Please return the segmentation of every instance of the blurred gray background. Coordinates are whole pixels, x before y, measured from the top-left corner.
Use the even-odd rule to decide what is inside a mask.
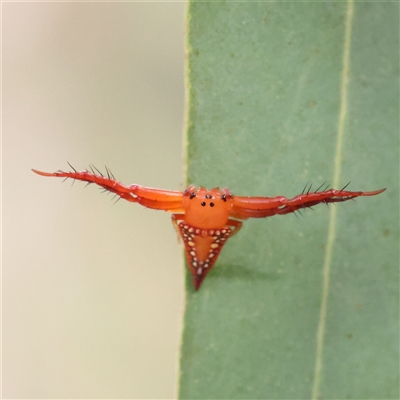
[[[120,182],[176,190],[183,189],[183,153],[182,148],[184,100],[184,3],[54,3],[3,3],[3,80],[2,84],[3,114],[3,252],[2,257],[3,299],[3,398],[175,398],[178,375],[178,355],[184,299],[183,290],[183,251],[170,221],[170,214],[147,209],[121,200],[117,204],[95,187],[69,181],[62,184],[61,179],[40,177],[31,172],[31,168],[52,172],[58,169],[68,169],[67,160],[79,171],[93,164],[103,171],[106,164]]]

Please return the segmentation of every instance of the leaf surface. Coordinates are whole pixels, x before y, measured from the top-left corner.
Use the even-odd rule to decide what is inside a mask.
[[[351,180],[350,190],[367,191],[387,187],[387,191],[380,195],[330,207],[316,206],[314,212],[306,209],[298,219],[292,215],[245,221],[241,232],[227,243],[215,266],[198,292],[194,291],[188,274],[181,361],[180,399],[363,398],[399,398],[398,326],[399,304],[398,271],[399,261],[398,226],[399,100],[398,77],[399,43],[399,3],[354,3],[350,2],[298,2],[216,3],[190,2],[188,9],[188,88],[187,145],[188,183],[210,187],[227,187],[238,196],[296,196],[308,182],[317,187],[325,181],[342,187]]]

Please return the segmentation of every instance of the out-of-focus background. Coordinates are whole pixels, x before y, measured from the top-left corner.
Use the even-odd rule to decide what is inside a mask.
[[[2,257],[3,299],[3,398],[173,398],[176,394],[181,318],[184,306],[183,283],[183,251],[170,221],[170,213],[150,210],[121,200],[114,205],[112,199],[92,185],[87,188],[81,183],[41,177],[31,173],[31,168],[47,171],[68,169],[67,160],[80,171],[92,164],[102,170],[106,164],[121,182],[175,190],[183,189],[184,47],[184,3],[28,3],[3,3],[3,72],[2,92],[3,106],[3,252]]]

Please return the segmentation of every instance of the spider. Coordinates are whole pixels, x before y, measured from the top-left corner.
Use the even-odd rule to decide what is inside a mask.
[[[369,192],[353,192],[345,190],[348,184],[340,190],[325,188],[321,190],[324,184],[311,193],[311,185],[307,188],[307,184],[301,194],[291,199],[282,196],[266,197],[235,196],[226,188],[221,190],[217,187],[210,190],[203,187],[196,187],[192,185],[182,192],[158,189],[133,184],[129,186],[122,185],[106,167],[107,177],[94,167],[90,167],[91,170],[77,171],[69,164],[73,171],[68,172],[60,171],[52,173],[43,172],[33,169],[32,171],[42,176],[70,178],[96,184],[109,191],[126,200],[153,209],[166,211],[172,213],[172,223],[183,241],[188,265],[195,289],[198,290],[217,260],[224,245],[229,238],[238,233],[243,223],[238,220],[245,220],[251,218],[264,218],[276,215],[284,215],[290,213],[322,203],[326,204],[346,201],[361,196],[373,196],[382,193],[386,188]]]

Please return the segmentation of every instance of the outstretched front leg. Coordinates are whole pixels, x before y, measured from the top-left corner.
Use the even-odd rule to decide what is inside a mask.
[[[307,193],[303,193],[289,200],[285,196],[269,197],[234,197],[230,216],[241,219],[256,218],[262,218],[277,215],[282,215],[294,212],[300,209],[314,206],[320,203],[330,204],[328,203],[342,202],[350,200],[360,196],[372,196],[380,194],[387,189],[382,189],[370,192],[353,192],[345,190],[346,186],[340,190],[334,189],[324,190],[319,192],[320,187],[314,192],[310,193],[310,188]]]
[[[86,170],[82,171],[77,171],[70,165],[73,170],[69,172],[59,171],[52,173],[44,172],[32,169],[32,171],[42,176],[59,177],[69,178],[83,181],[89,184],[94,183],[128,201],[138,203],[149,208],[163,210],[171,212],[183,212],[183,193],[178,191],[173,191],[150,188],[137,185],[126,186],[117,181],[108,168],[106,166],[107,176],[105,176],[98,170],[95,171],[91,166],[91,171]]]

